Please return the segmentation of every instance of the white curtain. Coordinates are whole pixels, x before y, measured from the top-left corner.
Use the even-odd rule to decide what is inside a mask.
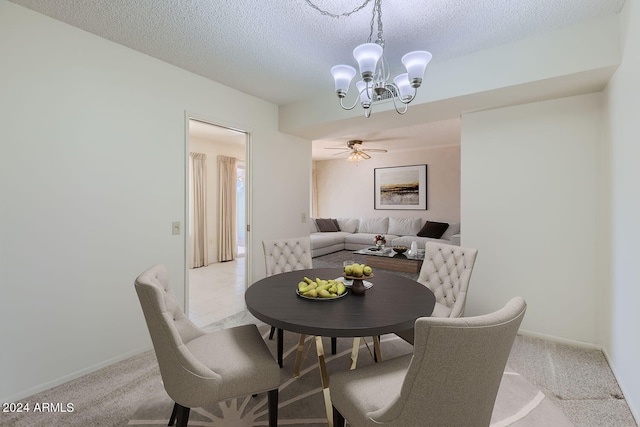
[[[232,157],[222,156],[218,156],[219,184],[219,191],[218,216],[219,220],[218,227],[218,261],[221,262],[234,260],[237,256],[236,250],[237,244],[236,202],[237,168],[237,159]]]
[[[208,265],[208,251],[207,238],[206,215],[206,154],[200,153],[190,153],[190,167],[189,171],[190,185],[190,198],[191,202],[190,207],[190,253],[189,268],[195,268]]]

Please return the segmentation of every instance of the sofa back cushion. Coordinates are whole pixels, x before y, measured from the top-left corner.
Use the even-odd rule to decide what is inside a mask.
[[[420,231],[417,234],[418,236],[423,237],[438,239],[442,238],[444,234],[449,227],[448,223],[437,222],[433,221],[427,221]]]
[[[389,217],[388,234],[402,236],[413,235],[415,236],[421,228],[421,218],[399,218]]]
[[[358,233],[381,234],[388,234],[389,217],[383,217],[381,218],[362,218],[359,224]]]
[[[329,218],[317,218],[315,221],[319,231],[322,232],[335,232],[339,231],[337,221],[333,219]]]
[[[357,231],[359,223],[359,219],[355,218],[337,218],[337,220],[340,230],[345,232],[354,233]]]

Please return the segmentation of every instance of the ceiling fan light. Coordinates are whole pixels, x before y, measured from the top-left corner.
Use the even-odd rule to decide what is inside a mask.
[[[356,47],[353,51],[353,55],[359,65],[360,73],[364,81],[367,82],[371,81],[378,62],[383,53],[383,48],[379,45],[375,43],[365,43]]]
[[[398,89],[400,98],[401,100],[406,102],[412,99],[415,95],[416,89],[412,87],[409,81],[408,74],[404,73],[399,75],[394,78],[394,83]]]
[[[426,51],[414,51],[406,54],[402,57],[402,62],[407,70],[408,78],[410,83],[413,88],[420,87],[426,68],[432,57],[432,54]]]
[[[356,73],[355,68],[347,65],[337,65],[331,68],[331,73],[333,76],[335,83],[335,90],[338,97],[343,98],[345,97],[348,91],[351,82]]]

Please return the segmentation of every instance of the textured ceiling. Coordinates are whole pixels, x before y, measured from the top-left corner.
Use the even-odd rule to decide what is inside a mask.
[[[329,69],[340,62],[355,65],[351,52],[355,46],[366,41],[369,35],[372,3],[350,17],[337,19],[322,15],[303,0],[250,1],[246,0],[10,0],[13,2],[231,87],[279,105],[323,95],[334,89]],[[618,13],[624,4],[623,0],[383,0],[382,11],[386,45],[385,54],[394,74],[400,72],[400,56],[411,50],[427,50],[433,53],[433,63],[604,16]],[[335,13],[352,11],[365,0],[311,0],[320,8]]]

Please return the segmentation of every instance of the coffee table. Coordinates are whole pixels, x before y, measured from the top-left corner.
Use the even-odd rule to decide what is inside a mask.
[[[361,296],[349,294],[342,298],[331,300],[308,300],[298,297],[296,293],[297,284],[303,277],[328,279],[342,277],[343,268],[320,268],[288,272],[267,277],[254,283],[245,291],[245,301],[249,312],[259,319],[276,328],[301,334],[298,355],[304,343],[304,335],[314,335],[328,421],[332,426],[332,416],[329,389],[329,379],[327,375],[322,337],[355,337],[352,352],[351,368],[354,369],[361,337],[374,337],[374,344],[377,360],[381,360],[378,336],[412,328],[417,318],[431,315],[435,304],[435,296],[428,288],[417,282],[395,274],[376,271],[370,280],[374,285]],[[278,353],[282,351],[282,336],[278,333]]]
[[[372,267],[387,270],[397,271],[418,274],[422,266],[424,258],[424,255],[415,256],[408,256],[406,253],[402,254],[397,253],[389,248],[379,251],[374,251],[367,248],[352,252],[355,254],[365,255],[366,264]]]

